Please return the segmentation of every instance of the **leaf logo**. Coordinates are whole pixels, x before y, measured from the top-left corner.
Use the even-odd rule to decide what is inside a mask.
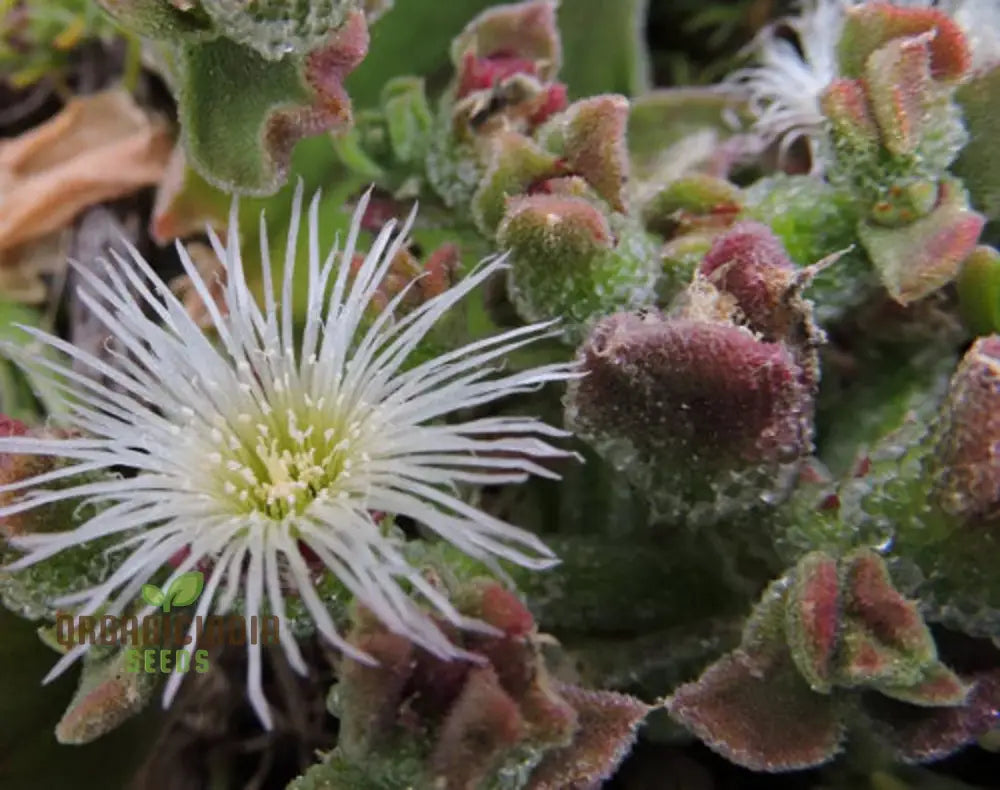
[[[196,570],[179,575],[165,592],[153,584],[144,584],[141,589],[141,596],[149,605],[162,607],[163,613],[170,613],[171,607],[186,606],[192,604],[202,592],[204,584],[204,574]]]

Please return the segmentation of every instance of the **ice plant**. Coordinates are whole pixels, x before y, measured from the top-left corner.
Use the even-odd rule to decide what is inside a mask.
[[[375,313],[369,307],[407,239],[413,215],[397,234],[389,222],[359,265],[353,258],[368,197],[361,200],[344,246],[324,256],[319,248],[318,198],[309,208],[307,265],[295,266],[302,207],[301,186],[293,205],[285,265],[279,283],[270,262],[265,222],[260,220],[263,304],[254,300],[241,259],[234,208],[225,245],[212,234],[213,249],[227,270],[221,308],[184,248],[178,247],[185,270],[211,317],[215,335],[203,331],[135,249],[106,263],[101,277],[81,268],[82,297],[128,354],[115,367],[44,332],[27,329],[37,340],[114,382],[117,392],[61,362],[38,359],[37,364],[67,397],[68,438],[12,436],[0,440],[0,452],[52,457],[75,462],[1,487],[22,495],[0,509],[0,519],[58,502],[90,500],[103,506],[88,520],[68,530],[17,536],[10,544],[25,552],[8,569],[20,569],[97,539],[111,539],[125,557],[103,582],[59,601],[80,614],[116,614],[134,603],[141,587],[172,559],[168,584],[191,568],[205,569],[205,585],[193,615],[227,611],[240,595],[243,615],[285,614],[285,594],[298,595],[326,640],[361,662],[373,660],[342,637],[313,585],[317,559],[390,630],[445,660],[469,656],[440,631],[437,622],[490,632],[490,626],[460,614],[440,591],[405,561],[397,536],[371,515],[376,511],[409,517],[466,553],[490,563],[497,557],[535,569],[550,566],[554,556],[535,535],[499,520],[462,501],[457,485],[512,483],[533,475],[556,476],[540,462],[566,454],[545,441],[565,433],[529,417],[477,417],[447,422],[440,418],[578,375],[568,363],[497,374],[492,362],[550,332],[550,324],[528,325],[405,365],[427,332],[452,306],[505,265],[495,258],[403,315],[396,313],[414,284],[400,290]],[[248,645],[248,696],[262,723],[272,723],[263,691],[261,647]],[[293,283],[299,278],[308,283],[308,311],[302,327],[292,324]],[[282,646],[293,668],[307,669],[290,629],[282,630]],[[78,645],[55,665],[46,679],[57,677],[87,649]],[[169,706],[183,676],[175,673],[166,684],[163,703]],[[114,475],[124,467],[135,475]]]
[[[822,136],[826,114],[821,104],[822,95],[837,77],[844,76],[842,36],[848,9],[867,5],[876,15],[893,16],[892,7],[914,11],[911,15],[896,14],[897,36],[914,35],[922,23],[927,30],[934,27],[934,14],[941,13],[940,20],[950,19],[971,50],[971,64],[976,69],[1000,61],[1000,34],[996,33],[999,10],[990,0],[892,0],[888,2],[857,0],[799,0],[797,16],[784,18],[763,29],[755,46],[757,63],[734,73],[727,79],[744,90],[755,118],[753,127],[764,143],[779,142],[782,151],[802,136],[815,143]],[[822,162],[813,153],[813,170],[822,169]],[[942,36],[941,51],[951,46],[951,39]],[[876,34],[888,37],[888,31],[880,29]]]

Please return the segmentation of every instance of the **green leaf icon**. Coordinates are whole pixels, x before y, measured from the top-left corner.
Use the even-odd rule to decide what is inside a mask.
[[[151,584],[144,584],[141,589],[141,596],[149,605],[156,606],[162,605],[165,599],[163,592],[156,586]]]
[[[203,572],[195,571],[182,574],[175,579],[167,591],[162,609],[166,613],[170,611],[171,606],[185,606],[194,603],[202,591],[204,584]]]

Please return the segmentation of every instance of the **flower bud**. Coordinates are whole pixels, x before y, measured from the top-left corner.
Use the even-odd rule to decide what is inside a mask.
[[[801,313],[807,309],[801,305],[792,306],[792,294],[796,280],[796,268],[789,259],[779,239],[763,224],[743,221],[718,238],[705,256],[699,268],[699,274],[719,290],[733,296],[746,325],[770,341],[789,337],[792,322],[801,320]]]
[[[546,151],[531,139],[514,131],[501,131],[492,136],[488,144],[488,154],[484,173],[471,201],[472,216],[479,230],[488,237],[494,235],[507,210],[506,201],[511,197],[524,194],[535,184],[563,174],[565,170],[556,156]]]
[[[812,552],[800,560],[792,577],[786,612],[786,630],[793,660],[813,690],[826,693],[832,689],[835,655],[838,644],[840,613],[840,588],[837,565],[834,558],[822,552]]]
[[[592,203],[582,198],[553,195],[528,195],[511,199],[497,233],[497,244],[511,251],[512,264],[509,276],[510,297],[519,314],[527,321],[563,318],[566,338],[578,338],[591,321],[616,310],[632,308],[651,302],[657,263],[654,243],[638,226],[621,215],[606,216]]]
[[[625,189],[629,165],[626,137],[629,109],[628,99],[619,95],[602,95],[575,102],[565,111],[555,116],[538,131],[538,139],[544,147],[563,159],[567,170],[584,178],[601,198],[615,211],[622,212],[626,211],[626,196]]]
[[[848,686],[867,684],[898,686],[910,686],[921,681],[925,670],[936,662],[937,656],[933,639],[914,602],[906,600],[893,586],[884,562],[880,556],[870,551],[859,551],[846,560],[842,578],[844,601],[842,642],[838,657],[838,683]]]
[[[531,0],[524,2],[497,6],[481,13],[456,37],[451,46],[452,61],[464,72],[468,69],[478,74],[478,78],[467,72],[461,74],[460,85],[478,83],[473,88],[491,87],[502,74],[518,72],[535,75],[546,81],[554,77],[561,64],[561,46],[556,20],[556,3],[551,0]],[[467,61],[469,55],[476,60],[473,65]]]
[[[864,84],[861,80],[839,78],[832,81],[827,87],[821,97],[823,113],[831,124],[833,134],[839,145],[848,147],[853,151],[871,153],[879,146],[879,128],[871,113]]]
[[[931,77],[931,42],[926,35],[910,38],[894,39],[872,53],[866,62],[865,79],[871,111],[881,131],[882,143],[891,155],[899,157],[912,156],[918,151],[925,136],[939,133],[934,127],[939,120],[933,110],[939,98]]]

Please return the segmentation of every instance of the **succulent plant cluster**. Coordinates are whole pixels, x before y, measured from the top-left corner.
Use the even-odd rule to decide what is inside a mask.
[[[562,76],[561,13],[575,1],[531,0],[486,8],[452,40],[445,87],[421,75],[394,75],[371,105],[352,108],[343,81],[365,56],[380,3],[101,0],[123,26],[148,39],[177,99],[183,158],[153,220],[155,236],[186,235],[192,217],[237,234],[220,188],[261,195],[281,186],[297,139],[333,128],[322,157],[354,202],[360,181],[375,184],[358,217],[373,235],[420,200],[420,219],[370,283],[356,319],[363,331],[414,326],[468,277],[484,279],[484,298],[409,346],[401,380],[472,349],[490,362],[491,333],[525,338],[550,321],[547,336],[531,348],[513,340],[502,364],[516,386],[509,402],[463,401],[462,417],[497,430],[538,414],[572,433],[570,452],[530,453],[520,440],[467,462],[493,471],[465,475],[447,496],[422,479],[409,482],[433,503],[490,514],[482,533],[435,542],[421,527],[377,514],[365,521],[418,570],[405,579],[455,652],[439,654],[391,621],[405,606],[389,595],[384,612],[363,605],[371,581],[348,570],[309,570],[341,642],[327,708],[340,723],[337,744],[289,789],[386,788],[545,790],[598,787],[621,763],[636,737],[676,744],[696,737],[734,763],[755,771],[795,771],[840,759],[866,775],[951,754],[1000,728],[1000,235],[1000,175],[993,155],[1000,142],[1000,47],[974,27],[988,4],[812,0],[757,39],[757,60],[718,86],[582,96]],[[108,580],[121,557],[96,541],[17,572],[0,571],[3,604],[31,619],[53,619],[49,598]],[[29,475],[77,485],[56,457],[0,455],[0,531],[14,560],[16,538],[78,527],[89,513],[76,500],[26,511],[13,491]],[[153,691],[122,686],[113,650],[88,657],[80,690],[58,732],[64,741],[88,741],[121,724]],[[502,520],[537,533],[562,562],[546,571],[492,542]],[[289,280],[285,309],[315,343],[316,295],[299,298]],[[286,615],[298,639],[324,635],[310,603],[291,601]],[[247,282],[271,299],[272,274],[266,238],[258,260],[245,259]],[[76,435],[8,420],[0,429],[8,437],[75,441]],[[488,276],[468,264],[484,251],[507,256]],[[352,282],[374,275],[368,256],[357,254],[348,267]],[[514,489],[497,469],[530,471],[536,477]],[[202,288],[203,308],[215,316],[215,299]],[[309,290],[322,279],[318,263],[309,272]]]
[[[443,662],[390,631],[367,611],[354,610],[350,640],[360,649],[378,659],[378,666],[367,666],[346,658],[330,695],[330,706],[342,723],[337,748],[326,760],[290,786],[296,790],[319,790],[346,786],[369,787],[500,787],[511,786],[548,790],[576,786],[593,786],[608,777],[634,739],[636,730],[650,706],[620,693],[590,691],[556,681],[547,671],[532,615],[512,593],[490,579],[468,579],[452,591],[464,612],[478,617],[498,630],[497,634],[456,636],[482,663]]]

